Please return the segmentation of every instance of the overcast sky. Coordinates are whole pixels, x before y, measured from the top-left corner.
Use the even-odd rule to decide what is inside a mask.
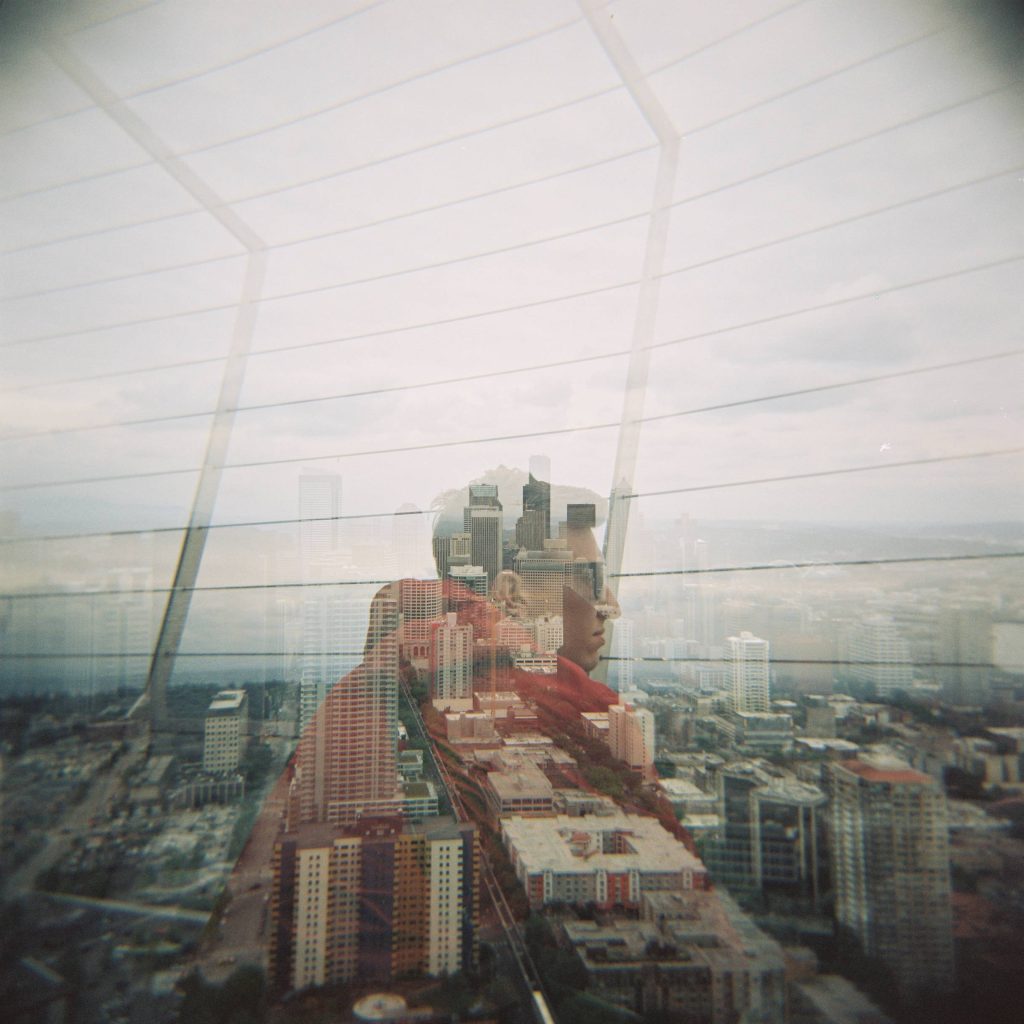
[[[2,509],[20,532],[170,526],[187,519],[232,343],[250,346],[213,520],[220,523],[295,517],[301,469],[341,473],[345,513],[388,512],[409,501],[425,509],[436,495],[499,465],[524,468],[533,452],[549,454],[556,479],[607,494],[612,483],[628,371],[650,361],[639,410],[645,416],[631,487],[637,492],[705,488],[646,500],[650,518],[923,521],[1021,520],[1022,439],[1020,302],[1024,171],[1020,76],[997,44],[1004,25],[940,3],[879,0],[516,2],[95,0],[60,4],[10,0],[0,8],[0,329]],[[663,253],[648,242],[653,207],[666,205]],[[677,142],[674,175],[657,188],[655,175]],[[713,485],[806,474],[811,478],[724,488]],[[244,299],[256,313],[250,332],[238,311]],[[848,385],[779,399],[780,392]]]

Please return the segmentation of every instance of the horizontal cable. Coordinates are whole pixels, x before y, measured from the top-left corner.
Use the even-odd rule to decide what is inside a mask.
[[[884,127],[857,136],[711,189],[678,200],[671,205],[677,207],[709,197],[838,152],[842,150],[904,129],[1007,91],[1010,86],[1002,85],[955,101]],[[442,209],[531,184],[540,183],[562,175],[599,166],[603,161],[485,192],[356,225],[352,227],[310,236],[274,247],[279,248],[338,235]],[[0,250],[0,254],[12,254],[97,236],[108,233],[194,215],[200,211],[190,211],[147,218],[62,238]],[[608,158],[608,162],[652,150],[654,146],[644,146],[617,157]]]
[[[342,169],[323,173],[315,177],[264,190],[260,192],[238,197],[225,203],[229,206],[285,193],[346,176],[353,173],[374,168],[393,161],[506,128],[582,104],[619,91],[624,87],[620,85],[602,88],[593,92],[534,111],[419,145]],[[0,204],[69,187],[153,165],[147,161],[89,175],[76,180],[43,187],[0,198]]]
[[[318,651],[314,652],[292,651],[246,651],[176,652],[175,658],[228,658],[290,657],[329,658],[354,657],[363,658],[365,651]],[[3,652],[0,656],[0,660],[49,660],[72,659],[147,659],[152,657],[152,651],[145,652],[92,652],[38,653],[34,652],[18,653]]]
[[[0,594],[0,600],[113,597],[168,594],[174,592],[204,593],[223,592],[255,591],[268,589],[281,590],[319,589],[341,587],[385,586],[397,582],[392,579],[370,580],[298,581],[271,583],[208,585],[189,587],[158,587],[115,589],[48,591]]]
[[[20,385],[7,388],[0,388],[0,395],[7,394],[24,393],[48,387],[66,386],[158,372],[162,372],[224,362],[226,356],[214,356],[185,360],[146,367],[110,371],[71,378],[61,378],[25,385]]]
[[[702,260],[664,272],[659,276],[666,278],[706,267],[798,240],[806,239],[820,233],[893,212],[914,205],[997,180],[1008,175],[1017,173],[1024,169],[1024,164],[1017,164],[964,181],[938,188],[816,226]]]
[[[1024,169],[1024,165],[1018,164],[880,206],[810,228],[664,272],[661,277],[669,277],[705,267],[797,240],[804,239],[841,227],[989,182]],[[515,243],[494,249],[337,283],[268,296],[260,301],[269,302],[371,283],[496,256],[530,247],[567,239],[646,218],[650,214],[642,212],[527,241]],[[13,300],[92,287],[97,285],[173,272],[180,269],[239,259],[238,253],[126,274],[68,286],[59,286],[9,297]],[[7,341],[3,347],[20,343]]]
[[[999,669],[997,665],[987,662],[965,662],[926,660],[892,660],[878,661],[831,659],[778,658],[771,656],[768,661],[769,666],[783,665],[834,666],[880,666],[893,667]],[[600,660],[610,662],[649,663],[692,663],[696,664],[728,666],[730,662],[726,656],[718,659],[693,657],[622,656],[602,655]]]
[[[1019,356],[1024,348],[1010,351],[860,378],[682,410],[639,418],[638,423],[656,422],[834,390],[907,377]],[[251,468],[428,450],[435,450],[462,446],[587,432],[612,428],[614,421],[579,426],[439,442],[428,442],[420,445],[361,450],[320,455],[290,456],[273,459],[226,463],[224,469]],[[54,480],[5,485],[1,490],[14,491],[119,481],[198,472],[198,468],[181,468],[84,478]]]
[[[697,569],[658,570],[609,574],[615,578],[681,576],[776,571],[788,571],[807,568],[852,567],[930,563],[951,563],[1024,558],[1024,550],[990,553],[872,559],[854,559],[825,562],[817,561],[745,565]],[[386,586],[398,582],[393,579],[372,580],[343,580],[307,582],[297,581],[288,582],[212,585],[176,588],[181,592],[213,593],[271,590],[320,589],[336,587]],[[155,587],[99,590],[80,590],[25,592],[12,592],[0,594],[0,599],[9,601],[51,599],[136,596],[166,594],[175,589],[171,587]]]
[[[591,93],[568,102],[540,111],[478,129],[355,166],[291,184],[236,198],[231,203],[241,203],[284,193],[343,176],[426,150],[505,127],[621,90],[622,86],[618,85]],[[923,36],[907,41],[785,91],[687,131],[687,136],[702,131],[809,87],[915,44],[936,34],[932,32]],[[70,182],[0,199],[1,202],[78,183]],[[178,153],[177,157],[185,157],[205,150],[194,150]],[[110,172],[120,173],[140,164]],[[244,136],[232,141],[241,141]]]
[[[1020,356],[1024,353],[1024,347],[942,363],[772,394],[644,417],[640,422],[652,422],[801,396],[871,383],[876,383]],[[229,412],[248,412],[423,389],[577,365],[621,357],[628,354],[627,350],[604,354],[580,357],[526,367],[514,368],[424,382],[322,396],[236,407]],[[143,418],[106,424],[62,428],[21,434],[0,436],[0,442],[118,427],[137,426],[211,416],[210,411]]]
[[[870,666],[999,670],[1001,666],[988,662],[966,662],[931,660],[878,660],[791,658],[780,658],[770,656],[768,666],[789,665],[828,666]],[[237,651],[179,652],[175,658],[312,658],[364,658],[365,651]],[[114,652],[64,652],[44,653],[28,652],[24,653],[6,653],[0,656],[1,660],[30,660],[34,661],[107,659],[114,660],[146,659],[152,656],[151,652],[128,653]],[[601,655],[601,660],[613,663],[666,663],[729,666],[729,658],[704,658],[688,656],[625,656]]]
[[[304,289],[300,289],[263,298],[259,302],[269,302],[369,283],[423,271],[489,257],[516,250],[567,238],[593,230],[598,230],[649,216],[647,211],[628,217],[615,219],[589,228],[577,229],[573,232],[561,233],[538,240],[499,248],[475,255],[459,257],[451,259],[404,270],[369,276],[335,284]],[[49,293],[88,287],[98,284],[114,281],[154,275],[190,266],[196,266],[225,261],[238,258],[237,254],[230,256],[219,256],[180,265],[180,267],[163,268],[138,272],[138,273],[105,279],[105,281],[93,282],[28,293],[13,298],[26,298],[35,295],[44,295]],[[5,342],[2,347],[24,344],[35,341],[54,340],[64,337],[71,337],[78,336],[86,331],[57,332],[58,333]],[[824,226],[792,236],[793,238],[802,237],[813,234],[820,230],[827,230],[831,225]],[[817,79],[811,82],[773,97],[773,100],[813,84],[822,79]],[[208,307],[192,312],[209,312],[232,308],[234,304],[212,308]],[[920,39],[883,51],[883,54],[889,54],[912,44]],[[123,324],[114,323],[106,326],[85,329],[89,331],[111,329]],[[704,128],[720,123],[722,119],[686,133],[690,135]],[[875,57],[868,58],[848,67],[855,67],[874,59],[881,55],[875,55]],[[850,68],[844,68],[823,77],[828,78],[841,73]],[[881,210],[894,209],[903,204],[891,204]],[[758,103],[738,113],[744,113],[763,104]],[[707,262],[715,262],[719,259],[726,259],[731,258],[731,254]],[[151,322],[147,320],[138,320],[130,322],[134,324]],[[850,222],[849,218],[837,223],[841,224]],[[930,33],[920,38],[927,38],[936,33]],[[736,255],[755,250],[751,249],[742,251]],[[694,267],[706,265],[706,263],[695,264]],[[669,272],[669,274],[683,272],[678,270]],[[863,214],[854,219],[870,214]],[[163,319],[166,317],[159,317],[155,319]],[[177,315],[190,315],[186,313]],[[908,200],[911,202],[919,200]]]
[[[678,66],[726,42],[736,38],[757,27],[786,14],[808,2],[808,0],[795,0],[797,1],[754,20],[728,33],[681,56],[658,65],[643,73],[646,78]]]
[[[329,239],[430,213],[438,212],[483,199],[592,170],[654,150],[655,145],[644,145],[627,151],[562,170],[552,172],[517,182],[461,196],[455,199],[416,208],[406,212],[384,216],[338,229],[320,232],[292,240],[267,246],[268,251],[279,251],[311,242]],[[7,255],[93,237],[103,234],[198,215],[199,211],[184,212],[137,220],[127,224],[119,225],[71,236],[0,251],[0,255]]]
[[[298,524],[307,525],[345,521],[384,518],[396,518],[408,516],[435,515],[436,509],[421,510],[416,509],[391,512],[347,514],[318,517],[296,517],[225,523],[210,523],[204,530],[229,529],[289,525]],[[187,524],[175,526],[146,528],[13,537],[0,537],[0,545],[98,538],[138,536],[156,534],[181,533],[187,529]]]
[[[314,286],[266,296],[254,301],[262,304],[384,281],[488,258],[571,238],[644,219],[650,215],[647,210],[526,241],[517,242],[477,253],[459,256],[393,271],[387,271],[341,282]],[[127,280],[132,280],[215,263],[244,259],[244,252],[212,257],[170,267],[163,267],[86,283],[53,288],[11,297],[9,301],[80,289]],[[120,324],[30,339],[22,339],[6,342],[1,347],[10,347],[68,336],[76,336],[87,331],[115,328]],[[238,303],[230,303],[214,309],[233,309]],[[208,308],[202,312],[214,311]]]
[[[949,31],[948,27],[931,30],[918,36],[856,60],[781,91],[758,100],[747,106],[714,119],[683,130],[682,137],[686,139],[782,99],[788,98],[796,94],[853,71],[912,47]]]
[[[1005,266],[1024,260],[1024,254],[1015,254],[968,267],[931,275],[898,284],[875,289],[846,297],[805,306],[798,309],[739,322],[723,327],[681,336],[645,346],[653,350],[704,339],[756,326],[782,321],[787,319],[895,293]]]
[[[369,90],[356,96],[330,103],[308,112],[260,128],[221,138],[216,142],[180,151],[176,155],[180,158],[189,158],[239,143],[245,142],[313,120],[442,73],[529,45],[545,38],[575,27],[580,24],[581,19],[577,17],[527,35],[517,39],[445,64]]]
[[[915,556],[875,559],[853,559],[825,561],[786,562],[782,564],[757,564],[734,567],[724,567],[624,572],[609,574],[616,578],[636,578],[724,574],[740,572],[787,571],[797,569],[812,569],[871,566],[980,561],[1024,558],[1024,550],[1003,552],[926,556]]]
[[[667,495],[818,478],[942,463],[1011,455],[1024,453],[1024,446],[1012,448],[982,451],[893,462],[762,478],[758,478],[620,495],[617,500],[629,500]],[[395,518],[405,516],[436,515],[435,509],[349,514],[312,518],[292,517],[211,524],[207,530],[231,529],[323,523],[380,518]],[[177,526],[98,531],[0,538],[0,545],[115,537],[123,537],[184,532],[186,525]]]
[[[358,391],[239,406],[224,411],[229,412],[247,412],[258,411],[401,392],[411,391],[527,373],[607,360],[628,355],[629,349],[603,354],[578,357],[553,362],[420,382]],[[183,413],[98,424],[69,427],[11,435],[0,435],[0,442],[121,427],[137,426],[213,416],[214,410],[205,410],[200,412]]]
[[[885,470],[1019,454],[1024,453],[1024,446],[931,457],[869,465],[856,466],[794,474],[788,474],[771,477],[752,478],[735,481],[635,493],[619,496],[619,500],[629,500],[667,495],[698,492],[810,479],[815,479]]]
[[[417,80],[435,75],[446,70],[507,51],[560,31],[577,23],[580,19],[575,19],[517,40],[415,75],[389,85],[380,87],[304,114],[298,115],[270,126],[233,136],[205,146],[182,150],[173,154],[176,159],[182,159],[293,126],[386,92],[399,86],[411,84]],[[133,164],[51,185],[26,190],[22,192],[0,197],[1,203],[76,185],[100,178],[151,165],[151,160]],[[159,91],[158,87],[120,98],[120,102],[125,103],[145,95],[150,91]]]
[[[268,252],[277,252],[312,242],[335,238],[425,214],[438,212],[483,199],[582,173],[653,151],[655,145],[645,145],[625,152],[511,184],[502,186],[398,214],[389,215],[343,228],[322,232],[286,242],[266,246]],[[222,256],[171,265],[130,274],[118,275],[77,284],[5,297],[4,301],[26,298],[35,295],[81,288],[186,268],[236,257]],[[197,216],[197,211],[184,212],[113,227],[104,231],[116,231],[166,220]],[[82,235],[0,252],[4,254],[76,240],[104,232],[94,232]]]
[[[197,80],[279,50],[296,42],[321,33],[342,23],[359,17],[377,8],[388,5],[393,0],[372,0],[359,8],[284,38],[276,40],[273,44],[252,50],[231,59],[197,72],[171,79],[129,94],[122,98],[126,101],[135,99]]]

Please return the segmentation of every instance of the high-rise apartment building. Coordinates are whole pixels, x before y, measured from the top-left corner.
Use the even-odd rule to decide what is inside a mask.
[[[328,588],[313,587],[304,591],[302,599],[302,629],[301,640],[302,660],[299,690],[299,722],[300,734],[306,731],[335,683],[360,663],[365,642],[368,610],[368,598],[363,587]],[[339,566],[338,571],[347,576],[354,575],[353,569]],[[329,558],[319,563],[326,568],[332,564]]]
[[[735,711],[758,712],[769,710],[770,690],[769,642],[743,630],[738,636],[729,636],[726,642],[730,673],[732,707]]]
[[[653,714],[648,710],[628,704],[611,705],[608,710],[608,720],[609,724],[608,741],[612,755],[635,771],[647,771],[652,767],[655,753],[655,723]]]
[[[450,611],[444,621],[434,623],[431,628],[430,649],[430,690],[433,706],[442,711],[460,711],[473,709],[472,689],[473,683],[473,628],[470,624],[458,625],[456,613]]]
[[[984,705],[989,701],[993,653],[993,618],[988,606],[945,608],[939,616],[936,650],[937,674],[942,686],[944,698],[951,703],[961,705]]]
[[[829,778],[831,793],[831,839],[836,921],[856,935],[867,955],[876,958],[890,970],[903,999],[912,1002],[924,994],[948,991],[955,987],[947,807],[944,793],[936,780],[915,771],[894,755],[862,754],[858,759],[830,765]]]
[[[299,477],[299,541],[300,575],[304,584],[318,584],[303,588],[301,610],[301,659],[299,669],[299,729],[304,731],[335,682],[360,660],[351,653],[361,650],[363,636],[352,633],[361,633],[365,625],[365,598],[360,601],[358,595],[338,592],[318,585],[330,580],[350,578],[352,570],[339,551],[339,519],[341,512],[341,479],[340,475],[302,471]]]
[[[913,680],[909,646],[891,618],[884,616],[873,616],[851,628],[846,639],[850,665],[849,675],[852,680],[865,686],[875,695],[886,698],[898,690],[910,690]]]
[[[635,624],[632,619],[620,618],[615,621],[610,654],[613,660],[610,675],[610,684],[621,694],[634,689],[634,660],[636,653],[636,635]]]
[[[443,607],[442,581],[438,579],[430,580],[403,579],[399,586],[402,656],[411,661],[424,660],[428,657],[433,626],[442,619]]]
[[[289,802],[289,823],[324,822],[350,823],[367,814],[394,813],[401,799],[397,784],[397,750],[399,666],[399,615],[397,598],[383,593],[376,596],[370,606],[366,649],[361,663],[333,687],[317,713],[313,726],[305,731],[299,743]]]
[[[342,483],[340,475],[317,473],[303,470],[299,477],[300,556],[304,575],[308,567],[320,559],[336,552],[339,546],[339,519],[341,512]]]
[[[478,914],[479,863],[474,825],[439,817],[416,824],[394,817],[365,819],[347,828],[308,824],[283,834],[275,843],[271,903],[270,977],[278,991],[359,980],[382,981],[414,972],[440,976],[471,968],[474,961],[474,937]]]
[[[247,717],[248,713],[247,696],[245,690],[225,690],[217,693],[210,704],[205,718],[203,760],[203,770],[210,773],[234,772],[239,768],[247,739]]]

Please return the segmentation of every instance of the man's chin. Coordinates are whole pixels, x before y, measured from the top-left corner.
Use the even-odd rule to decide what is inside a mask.
[[[560,649],[557,654],[576,665],[588,674],[596,668],[600,660],[598,654],[591,655],[570,653]]]

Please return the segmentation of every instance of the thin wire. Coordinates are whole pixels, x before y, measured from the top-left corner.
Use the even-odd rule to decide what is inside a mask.
[[[790,318],[837,307],[902,291],[1008,265],[1024,259],[1024,254],[1016,254],[965,268],[937,274],[847,297],[806,306],[799,309],[740,322],[725,327],[683,336],[652,344],[652,349],[663,348],[708,338],[755,326],[782,321]]]
[[[152,657],[152,651],[146,652],[67,652],[63,653],[7,652],[0,654],[0,661],[9,660],[38,660],[103,658],[108,659],[147,659]],[[299,651],[212,651],[208,652],[177,652],[175,658],[215,658],[230,657],[245,658],[268,657],[287,657],[303,654]],[[357,651],[317,651],[315,656],[319,658],[364,657],[364,650]]]
[[[622,86],[611,86],[528,113],[490,124],[455,135],[448,136],[376,159],[335,171],[328,172],[309,179],[235,198],[225,205],[238,204],[285,193],[364,170],[372,169],[385,163],[492,132],[582,104],[618,91]],[[1,197],[0,204],[84,183],[108,176],[112,176],[152,165],[148,162],[129,165],[73,180]],[[176,154],[183,157],[189,154]]]
[[[273,589],[318,589],[338,587],[384,586],[397,582],[392,579],[373,580],[345,580],[305,582],[301,581],[272,583],[207,585],[199,586],[138,588],[91,590],[14,593],[0,594],[0,600],[99,597],[141,596],[148,595],[178,593],[234,592]]]
[[[702,260],[665,272],[661,277],[666,278],[734,259],[780,245],[813,236],[821,232],[831,230],[937,198],[993,181],[1024,169],[1024,164],[1017,164],[961,182],[939,188],[817,226]]]
[[[995,180],[1024,169],[1024,165],[1018,164],[895,202],[821,225],[707,259],[665,272],[660,277],[665,278],[726,261],[843,226]],[[459,257],[370,277],[267,297],[264,301],[271,301],[362,284],[490,257],[532,246],[565,239],[641,219],[648,214],[639,213],[535,240],[518,243],[481,253]],[[125,275],[120,275],[96,281],[27,293],[14,297],[20,298],[69,290],[172,271],[188,267],[242,258],[240,253]],[[74,428],[11,436],[24,437],[117,425],[132,425],[161,420],[138,420],[121,423],[102,424],[86,428]],[[208,415],[204,412],[179,414],[171,418],[186,418]],[[30,387],[52,386],[54,382],[44,382]],[[0,392],[29,390],[23,386]],[[263,355],[268,349],[253,354]],[[135,373],[143,371],[121,371]]]
[[[998,664],[982,662],[877,660],[779,658],[772,655],[769,665],[848,666],[880,665],[898,667],[975,669],[1000,669]],[[2,653],[0,660],[6,660],[139,659],[151,657],[151,652],[67,652],[44,653]],[[276,651],[220,651],[178,652],[176,658],[277,658],[301,656],[304,652],[280,650]],[[601,660],[611,662],[648,663],[684,663],[729,665],[728,658],[669,657],[601,655]],[[314,655],[319,658],[364,658],[364,651],[318,651]]]
[[[666,278],[764,250],[880,215],[992,181],[1024,169],[1023,164],[1013,166],[907,198],[821,225],[700,261],[665,272],[659,276]],[[530,241],[517,243],[481,253],[458,257],[336,284],[315,287],[266,297],[263,301],[272,301],[365,284],[472,261],[566,239],[620,225],[647,217],[646,211]],[[120,275],[81,284],[44,289],[11,297],[18,299],[85,288],[100,284],[139,278],[186,268],[243,258],[244,254],[234,254],[124,275]],[[200,416],[206,413],[189,413],[182,416]]]
[[[782,565],[760,564],[697,569],[659,570],[609,574],[617,578],[702,575],[770,571],[785,571],[808,568],[853,567],[931,563],[949,563],[1024,558],[1024,551],[990,552],[989,553],[873,559],[855,559],[826,562],[788,562]],[[331,581],[234,584],[181,587],[178,591],[227,593],[234,592],[291,589],[320,589],[336,587],[384,586],[396,583],[394,579],[373,580],[337,580]],[[167,587],[98,590],[18,592],[0,594],[0,600],[32,600],[60,598],[139,596],[170,593],[174,588]]]
[[[237,412],[260,411],[301,405],[425,389],[444,386],[601,361],[628,355],[628,349],[609,353],[579,357],[542,364],[512,368],[422,382],[349,392],[240,406],[228,411]],[[0,435],[0,442],[129,426],[136,426],[206,417],[213,414],[212,409],[197,412],[170,414],[163,416],[81,426],[60,428],[13,435]]]
[[[808,2],[808,0],[797,0],[787,6],[776,10],[720,37],[682,56],[653,67],[644,74],[650,77],[686,62],[697,56],[714,48],[772,20],[786,14]]]
[[[574,18],[549,28],[537,31],[521,38],[457,60],[367,91],[356,96],[325,105],[315,110],[257,129],[224,138],[215,143],[181,151],[178,156],[191,157],[206,153],[241,142],[247,141],[309,121],[344,108],[407,86],[421,80],[534,43],[548,36],[555,35],[579,24],[580,18]]]
[[[281,194],[378,166],[383,163],[483,134],[619,91],[625,87],[617,85],[548,108],[440,140],[335,172],[331,172],[285,186],[237,197],[231,202],[237,204]],[[753,111],[761,106],[813,86],[825,80],[899,51],[937,34],[938,30],[897,45],[772,96],[739,110],[686,131],[687,136]],[[31,190],[0,198],[0,203],[46,192],[149,165],[135,164],[79,179]],[[176,154],[180,159],[217,147],[210,146],[199,149],[187,150]],[[303,121],[304,117],[297,117],[277,127],[282,128]],[[230,141],[237,142],[251,136],[239,136]]]
[[[783,565],[771,564],[758,564],[735,567],[724,567],[623,572],[609,574],[618,578],[635,578],[724,574],[736,572],[754,572],[805,569],[812,569],[932,563],[960,562],[1024,558],[1024,551],[1001,552],[934,556],[914,556],[880,559],[852,559],[828,561],[787,562]]]
[[[519,189],[528,187],[591,170],[653,150],[656,146],[647,145],[567,169],[549,173],[509,185],[505,185],[397,214],[389,215],[343,228],[323,232],[268,246],[273,250],[280,250],[376,227],[429,213],[433,213]],[[0,254],[13,254],[72,241],[76,241],[104,234],[186,217],[199,215],[200,211],[194,210],[136,220],[127,224],[114,226],[5,250],[0,250]]]
[[[1023,447],[965,453],[874,465],[859,466],[766,478],[740,480],[713,484],[621,495],[622,500],[694,492],[825,477],[991,457],[999,457],[1024,452]],[[436,509],[418,510],[407,511],[349,514],[321,517],[298,517],[210,524],[207,529],[231,529],[333,522],[436,514]],[[172,526],[124,530],[85,532],[0,538],[0,545],[146,535],[184,532],[186,526]]]
[[[1024,350],[1018,349],[949,362],[799,389],[638,418],[637,423],[655,422],[833,390],[945,370],[1019,356]],[[596,431],[616,426],[615,421],[595,424],[448,441],[316,455],[291,456],[272,459],[227,463],[225,469],[251,468],[440,449],[513,440],[519,440]],[[1,490],[14,491],[131,480],[198,472],[197,467],[173,469],[166,469],[84,478],[49,480],[27,483],[5,485]],[[999,454],[1010,453],[1019,449],[1000,449]],[[916,460],[913,465],[933,460]],[[943,456],[936,461],[944,461],[951,457]],[[852,470],[836,470],[832,473],[847,472]]]
[[[764,106],[784,99],[829,80],[865,66],[875,61],[892,55],[950,31],[948,27],[935,29],[842,66],[757,101],[745,107],[701,124],[682,130],[683,137],[689,138],[695,135],[752,112]]]
[[[922,661],[815,659],[777,658],[773,656],[769,660],[770,665],[861,666],[889,666],[894,667],[999,669],[1000,665],[984,662]],[[610,662],[687,663],[729,665],[728,658],[713,659],[709,658],[639,656],[633,657],[601,655],[601,660]]]
[[[267,296],[260,301],[269,302],[388,280],[408,274],[500,255],[517,250],[576,237],[589,232],[647,217],[646,211],[629,216],[616,218],[593,225],[557,233],[539,240],[521,243],[399,270],[390,271],[329,285],[324,285]],[[802,231],[778,239],[664,272],[664,277],[731,259],[798,239],[808,238],[819,232],[944,195],[959,188],[966,188],[1021,169],[1019,165],[1005,170],[934,190],[927,193]],[[116,274],[80,284],[43,288],[6,297],[6,302],[74,291],[124,281],[133,281],[194,266],[205,266],[241,258],[245,254],[233,253],[122,274]]]
[[[258,302],[268,303],[364,285],[471,262],[568,239],[641,220],[648,215],[645,210],[583,227],[557,233],[536,239],[514,243],[478,253],[459,256],[395,271],[388,271],[346,281],[309,287],[265,296]],[[170,267],[164,267],[111,277],[104,280],[40,290],[10,297],[9,301],[81,289],[103,284],[137,279],[173,271],[245,258],[244,252],[230,255],[211,257]],[[109,328],[87,328],[83,331],[67,332],[40,340],[50,340],[54,337],[75,336],[79,334]],[[27,343],[22,339],[4,343],[4,348]],[[235,308],[233,304],[216,308]]]
[[[290,525],[299,524],[329,523],[342,521],[427,515],[435,515],[436,509],[420,509],[381,513],[343,514],[319,517],[299,517],[223,523],[211,523],[205,528],[209,530]],[[0,538],[0,545],[99,538],[137,536],[183,532],[188,526],[176,526],[74,533]]]
[[[1002,85],[942,106],[896,123],[855,137],[734,181],[676,201],[673,206],[680,206],[702,199],[803,164],[893,132],[902,130],[924,121],[1008,91],[1010,85]],[[97,236],[119,230],[127,230],[160,222],[199,214],[198,209],[137,220],[128,223],[4,250],[0,253],[11,254]],[[300,244],[413,216],[426,212],[434,212],[463,202],[522,187],[518,184],[428,207],[339,230],[307,237],[286,244]],[[564,174],[575,172],[575,168],[567,172],[559,172],[523,183],[523,185],[536,184]],[[629,156],[651,150],[654,146],[647,146],[622,155]]]
[[[795,474],[789,474],[772,477],[752,478],[735,481],[621,495],[622,500],[707,491],[809,479],[818,479],[834,476],[849,475],[880,470],[904,468],[975,459],[1013,455],[1024,453],[1024,446],[916,459],[873,465],[865,465]]]

